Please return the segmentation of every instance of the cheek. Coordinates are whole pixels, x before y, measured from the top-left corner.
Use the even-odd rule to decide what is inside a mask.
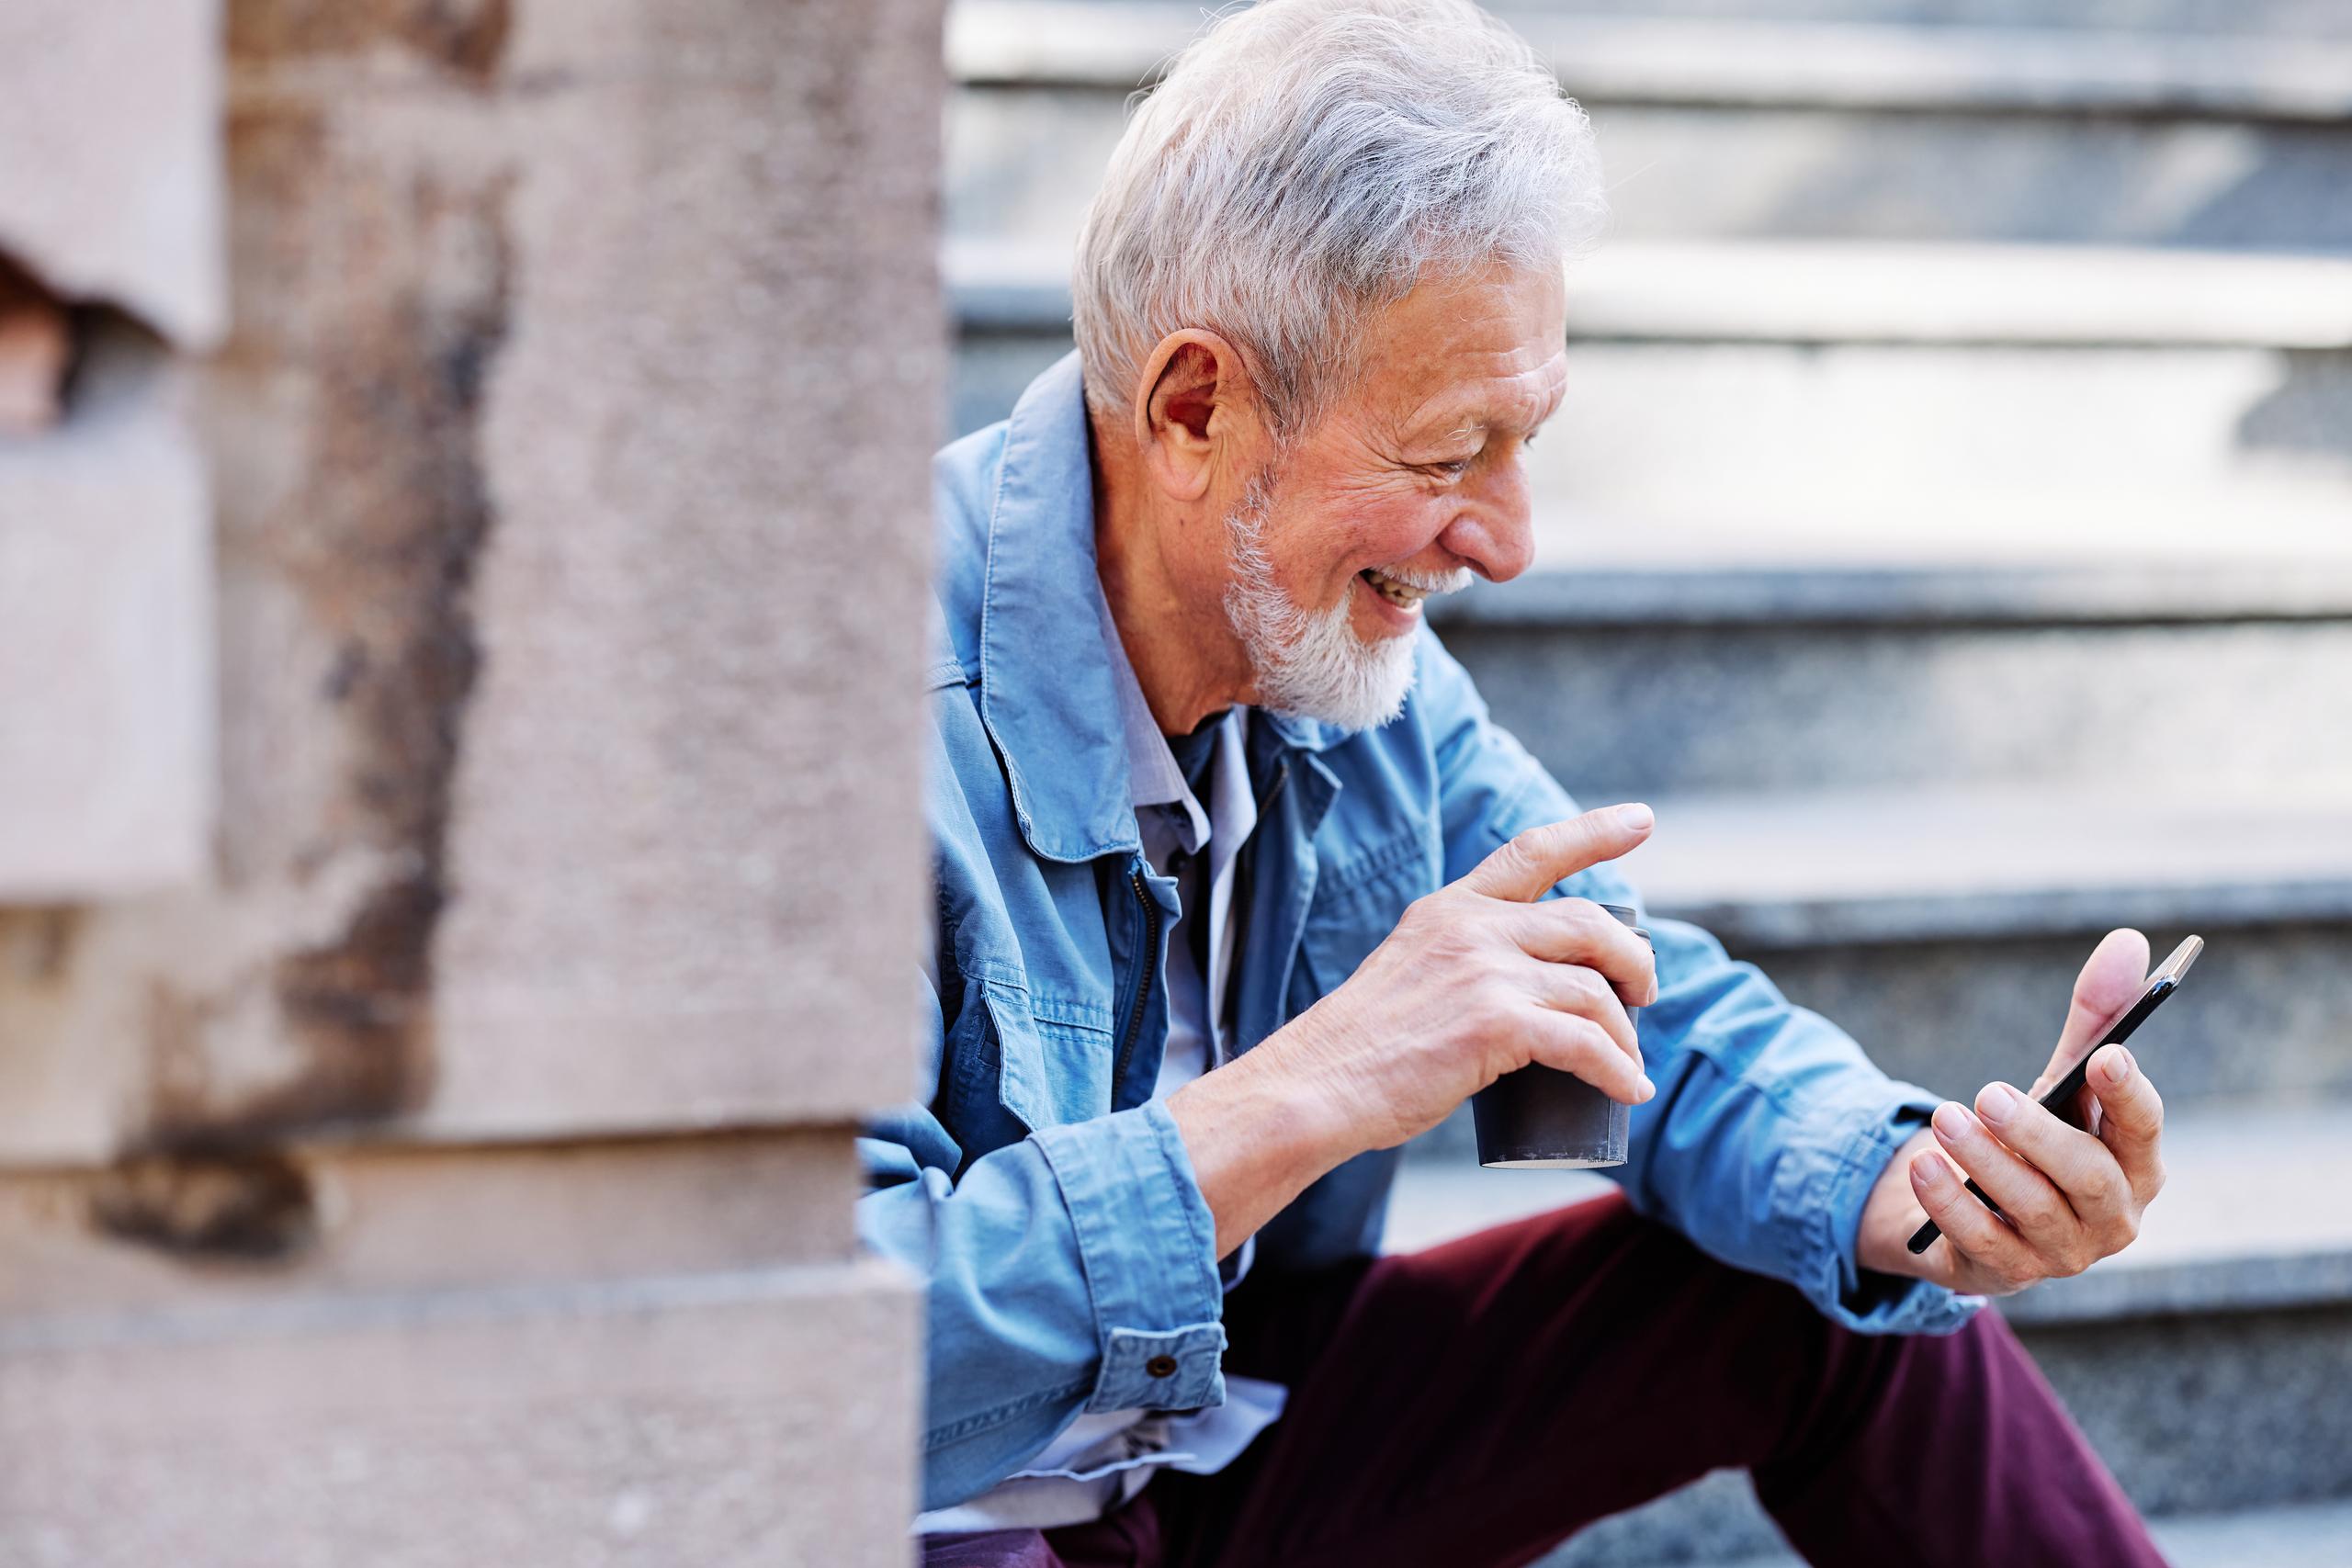
[[[1445,526],[1446,512],[1441,501],[1419,491],[1363,491],[1333,499],[1317,509],[1315,525],[1300,530],[1291,560],[1283,563],[1302,585],[1320,590],[1319,598],[1327,604],[1334,595],[1334,587],[1365,568],[1407,560],[1424,550]]]

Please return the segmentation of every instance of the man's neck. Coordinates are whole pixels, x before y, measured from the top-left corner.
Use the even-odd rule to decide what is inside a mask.
[[[1219,606],[1197,607],[1180,591],[1178,575],[1159,543],[1163,537],[1181,536],[1182,527],[1213,525],[1208,516],[1182,520],[1158,515],[1141,491],[1140,475],[1103,459],[1104,444],[1096,430],[1092,451],[1096,559],[1101,586],[1125,653],[1157,724],[1164,735],[1186,735],[1212,714],[1250,699],[1252,682],[1247,661]]]

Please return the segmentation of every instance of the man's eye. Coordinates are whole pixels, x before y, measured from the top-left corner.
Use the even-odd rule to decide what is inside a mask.
[[[1456,479],[1465,473],[1474,461],[1474,457],[1444,461],[1418,465],[1424,472],[1446,479]]]

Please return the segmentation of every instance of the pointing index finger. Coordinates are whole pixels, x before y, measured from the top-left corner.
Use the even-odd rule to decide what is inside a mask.
[[[1463,886],[1488,897],[1523,902],[1539,899],[1557,883],[1593,865],[1622,856],[1646,840],[1654,823],[1654,814],[1646,805],[1632,804],[1590,810],[1577,818],[1526,829],[1499,847],[1463,878]]]

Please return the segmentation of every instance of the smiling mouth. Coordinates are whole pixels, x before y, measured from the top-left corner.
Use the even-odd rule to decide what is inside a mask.
[[[1374,569],[1366,569],[1358,574],[1360,578],[1389,602],[1402,609],[1413,609],[1430,594],[1433,590],[1413,586],[1388,576]]]

